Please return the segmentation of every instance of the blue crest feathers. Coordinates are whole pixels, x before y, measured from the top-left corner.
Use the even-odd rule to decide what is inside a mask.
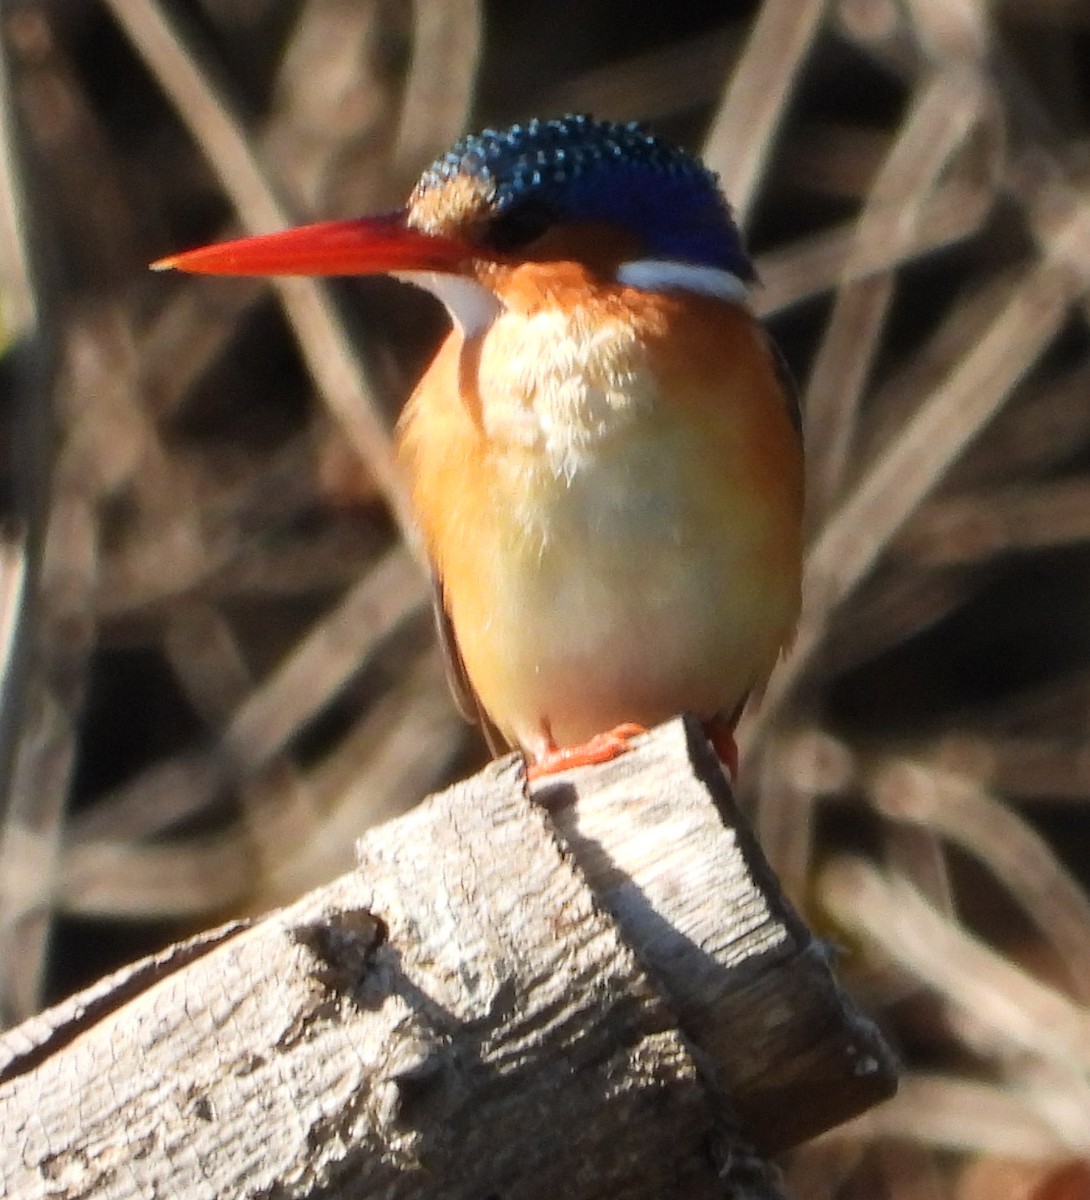
[[[490,129],[464,137],[422,174],[415,195],[420,196],[467,176],[487,186],[490,214],[497,220],[516,220],[523,209],[559,221],[603,221],[625,228],[641,239],[648,255],[723,268],[748,281],[755,275],[714,174],[693,155],[651,133],[636,122],[626,124],[597,120],[582,114],[550,120],[534,120],[500,131]]]

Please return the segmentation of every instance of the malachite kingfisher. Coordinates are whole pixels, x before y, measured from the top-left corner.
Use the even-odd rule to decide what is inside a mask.
[[[398,426],[398,451],[435,577],[439,626],[455,694],[464,712],[483,726],[495,751],[503,743],[522,748],[535,775],[614,757],[636,732],[686,710],[702,718],[726,767],[737,771],[733,729],[748,696],[762,687],[793,632],[800,605],[803,475],[800,413],[780,357],[748,305],[755,274],[715,175],[694,156],[641,127],[578,115],[467,135],[423,173],[403,209],[383,216],[331,222],[206,247],[160,260],[155,267],[218,274],[388,274],[429,291],[447,307],[453,328],[404,410]]]

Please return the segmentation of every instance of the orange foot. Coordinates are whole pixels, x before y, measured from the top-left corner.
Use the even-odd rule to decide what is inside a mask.
[[[737,780],[738,774],[739,753],[734,734],[734,725],[720,716],[704,723],[704,730],[721,762],[728,771],[732,783]]]
[[[552,746],[541,756],[527,766],[527,779],[533,780],[571,768],[610,761],[630,749],[629,742],[631,738],[644,734],[646,730],[643,726],[633,723],[623,723],[607,731],[596,735],[586,742],[579,745],[561,748]]]

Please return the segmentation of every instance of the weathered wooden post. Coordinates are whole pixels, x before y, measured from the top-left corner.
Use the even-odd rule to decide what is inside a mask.
[[[885,1043],[834,984],[825,953],[787,905],[752,838],[739,823],[722,773],[697,724],[680,718],[660,728],[615,762],[542,781],[528,799],[519,760],[506,758],[360,840],[358,868],[283,910],[208,935],[138,965],[6,1034],[0,1044],[0,1180],[10,1197],[274,1197],[517,1198],[777,1196],[777,1184],[764,1157],[828,1128],[890,1094],[894,1077]]]

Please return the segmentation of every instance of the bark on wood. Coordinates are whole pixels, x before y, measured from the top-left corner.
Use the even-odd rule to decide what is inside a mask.
[[[748,1146],[769,1152],[817,1132],[889,1094],[893,1080],[883,1043],[836,989],[824,955],[784,903],[752,841],[738,825],[721,772],[696,725],[676,720],[614,763],[546,781],[527,802],[517,761],[507,759],[361,839],[359,869],[258,922],[213,934],[151,960],[12,1031],[0,1043],[0,1192],[13,1197],[321,1197],[459,1198],[776,1196],[774,1177]]]

